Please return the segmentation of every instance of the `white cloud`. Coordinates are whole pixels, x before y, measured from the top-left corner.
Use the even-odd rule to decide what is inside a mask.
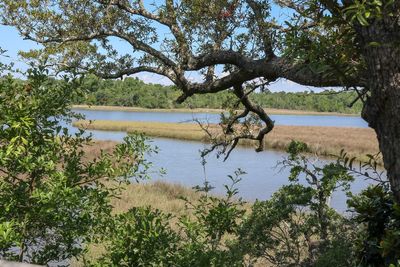
[[[143,81],[143,82],[148,83],[158,84],[165,85],[172,85],[173,83],[167,78],[163,76],[156,74],[147,72],[144,72],[140,73],[132,75],[132,77],[136,77]]]
[[[320,92],[326,90],[338,90],[342,88],[325,87],[321,87],[305,86],[301,85],[289,80],[285,79],[280,79],[268,86],[268,90],[269,89],[273,92],[285,91],[286,92],[300,92],[309,91]]]

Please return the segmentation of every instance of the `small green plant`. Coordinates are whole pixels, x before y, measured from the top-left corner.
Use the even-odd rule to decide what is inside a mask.
[[[389,182],[386,177],[386,172],[380,168],[377,162],[381,159],[380,153],[373,155],[367,154],[367,161],[359,161],[356,165],[357,159],[354,157],[349,157],[343,150],[339,157],[343,164],[353,176],[357,176],[365,179],[371,182],[371,185],[356,195],[348,192],[349,197],[347,201],[348,206],[353,215],[352,220],[357,227],[357,238],[355,241],[355,246],[357,257],[361,266],[397,266],[400,259],[400,207],[396,202],[392,191]]]
[[[400,206],[394,200],[393,194],[387,187],[380,185],[375,185],[367,188],[358,195],[354,196],[348,200],[348,204],[354,213],[354,220],[359,225],[358,256],[361,260],[362,264],[366,266],[388,266],[392,263],[395,267],[400,257]]]
[[[182,262],[181,266],[240,266],[243,260],[242,255],[236,253],[232,244],[236,241],[239,228],[244,218],[245,210],[241,198],[237,198],[238,190],[236,186],[241,180],[241,176],[245,174],[240,168],[232,175],[227,175],[232,184],[225,186],[226,193],[225,197],[216,197],[209,194],[210,188],[207,182],[203,188],[197,188],[200,192],[204,192],[197,203],[188,202],[185,198],[186,206],[191,215],[179,217],[179,221],[180,231],[183,237],[181,258]]]

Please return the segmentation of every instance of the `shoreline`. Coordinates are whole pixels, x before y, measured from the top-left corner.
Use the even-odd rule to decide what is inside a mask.
[[[308,145],[311,153],[317,153],[318,155],[325,156],[339,155],[343,148],[350,156],[354,156],[362,160],[365,159],[367,154],[375,154],[379,151],[378,144],[375,132],[371,129],[367,128],[351,128],[329,127],[307,126],[289,126],[277,125],[274,130],[265,137],[264,142],[265,148],[284,151],[292,140],[302,141]],[[116,131],[123,132],[141,132],[149,136],[191,141],[198,141],[206,143],[210,141],[198,124],[177,123],[142,122],[132,121],[114,121],[100,120],[90,121],[84,120],[73,122],[73,126],[90,130]],[[250,147],[255,147],[256,143],[250,140],[242,140],[239,145]],[[214,124],[209,128],[216,134],[220,134],[220,128]]]
[[[184,113],[210,113],[217,114],[226,111],[222,109],[200,108],[191,109],[187,108],[182,108],[162,109],[158,108],[154,109],[137,107],[111,106],[82,105],[72,105],[72,109],[88,110],[99,111],[113,111],[136,112],[147,112]],[[341,113],[335,112],[325,112],[309,111],[297,110],[279,109],[267,108],[263,109],[268,113],[266,114],[275,115],[299,115],[322,116],[333,116],[356,117],[360,117],[360,114]]]

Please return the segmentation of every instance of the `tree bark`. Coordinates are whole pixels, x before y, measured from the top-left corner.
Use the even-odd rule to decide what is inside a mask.
[[[400,62],[399,23],[395,17],[386,16],[382,19],[378,19],[368,26],[360,27],[358,31],[363,45],[363,54],[367,67],[367,71],[368,87],[370,94],[363,108],[362,117],[368,122],[369,126],[375,130],[379,143],[380,150],[383,156],[384,166],[387,171],[388,178],[397,203],[400,203]]]

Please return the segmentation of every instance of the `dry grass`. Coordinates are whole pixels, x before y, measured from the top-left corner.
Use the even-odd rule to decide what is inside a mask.
[[[174,112],[197,113],[220,113],[226,111],[221,109],[199,108],[192,109],[184,108],[162,109],[152,109],[136,107],[111,106],[82,105],[73,105],[72,108],[79,109],[90,110],[113,111],[119,111],[142,112]],[[263,109],[269,114],[278,115],[315,115],[348,116],[359,116],[356,114],[351,114],[332,112],[321,112],[311,111],[297,110],[281,109],[267,108]]]
[[[376,135],[372,129],[366,128],[325,127],[307,126],[276,126],[272,132],[266,136],[265,141],[266,148],[281,150],[285,150],[288,144],[293,140],[298,140],[307,143],[313,152],[323,155],[337,155],[343,149],[351,155],[364,158],[366,154],[376,154],[379,150]],[[196,124],[174,123],[143,122],[125,121],[115,121],[97,120],[90,123],[87,121],[80,121],[73,123],[74,126],[98,130],[131,132],[135,131],[142,132],[149,136],[171,138],[184,140],[207,141],[207,137],[200,127]],[[256,144],[251,141],[243,141],[240,145],[253,146]],[[215,124],[210,128],[217,132],[219,128]]]
[[[379,150],[378,144],[375,132],[371,129],[367,128],[313,127],[315,126],[277,126],[266,138],[266,144],[272,148],[282,149],[292,140],[297,140],[305,142],[310,146],[312,151],[324,155],[339,154],[342,149],[355,156],[362,157],[368,154],[376,154]]]
[[[176,215],[182,215],[186,214],[184,202],[180,197],[184,197],[191,201],[195,201],[199,198],[200,194],[192,189],[179,184],[168,183],[161,181],[155,181],[155,182],[132,184],[128,185],[123,192],[120,199],[115,199],[112,203],[114,207],[114,213],[120,213],[125,212],[134,207],[151,206],[152,208],[161,210],[166,213],[170,213]]]
[[[83,146],[83,150],[84,150],[88,159],[92,159],[100,157],[101,153],[101,150],[110,153],[112,152],[115,146],[118,142],[106,140],[94,140],[91,144],[87,144]]]

